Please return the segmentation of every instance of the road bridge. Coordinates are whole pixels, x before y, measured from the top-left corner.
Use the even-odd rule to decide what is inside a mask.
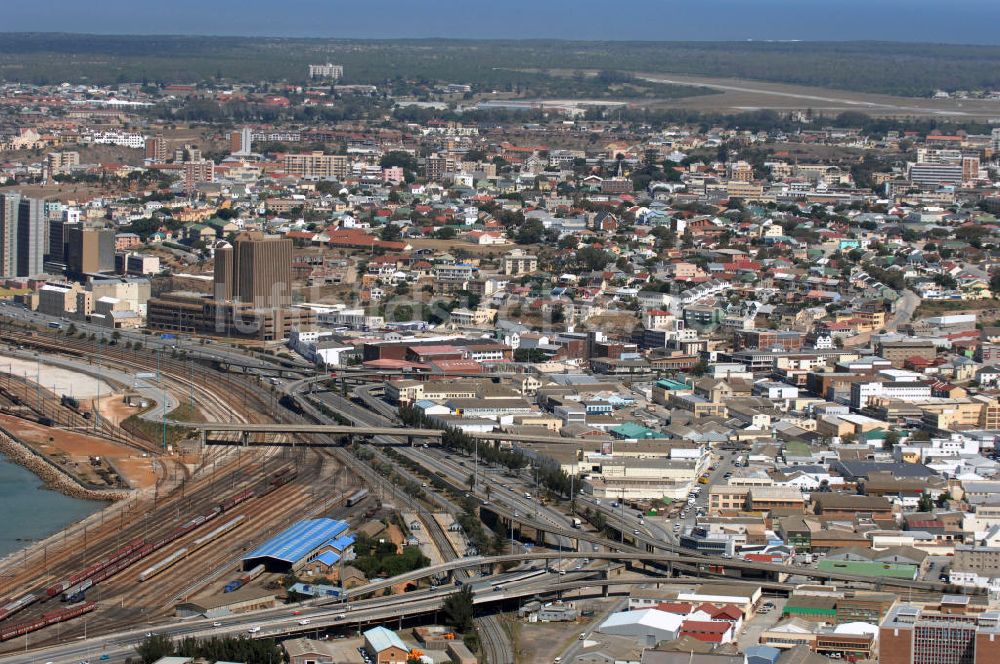
[[[258,445],[319,446],[323,447],[335,445],[332,443],[296,442],[293,435],[289,442],[284,443],[255,441],[250,438],[252,434],[278,435],[297,434],[318,434],[356,436],[391,436],[403,438],[411,443],[417,439],[440,441],[444,432],[437,429],[430,429],[387,427],[355,426],[328,424],[264,424],[242,423],[214,423],[184,423],[184,426],[199,431],[203,445]],[[239,433],[240,441],[215,440],[210,437],[210,433]]]
[[[271,441],[264,442],[251,440],[250,434],[319,434],[361,436],[390,436],[404,438],[411,445],[417,438],[440,443],[445,431],[438,429],[429,429],[390,427],[356,426],[325,424],[263,424],[241,423],[198,423],[178,422],[178,424],[199,431],[204,445],[229,445],[308,446],[319,447],[332,446],[336,444],[319,442],[302,443],[292,440],[284,443]],[[466,434],[475,439],[487,441],[554,443],[573,443],[572,439],[556,436],[528,434],[516,434],[499,432],[471,432]],[[212,440],[208,434],[212,432],[217,433],[240,433],[240,441]]]
[[[648,563],[669,566],[679,564],[701,568],[708,574],[711,568],[801,575],[824,581],[838,581],[854,583],[866,583],[879,586],[938,591],[945,591],[949,586],[940,582],[885,578],[878,578],[786,565],[723,558],[697,559],[689,555],[637,552],[568,552],[537,551],[527,554],[469,557],[435,565],[349,590],[346,594],[347,598],[358,597],[402,583],[406,583],[433,576],[443,576],[459,569],[480,568],[491,568],[508,563],[518,563],[527,561],[584,559]],[[599,585],[601,581],[592,581],[593,585]]]

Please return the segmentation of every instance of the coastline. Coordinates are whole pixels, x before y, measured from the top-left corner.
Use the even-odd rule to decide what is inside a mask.
[[[69,497],[106,502],[115,502],[127,499],[135,493],[131,490],[115,489],[94,489],[82,485],[78,479],[66,473],[22,443],[8,431],[0,428],[0,454],[10,461],[28,470],[40,478],[46,487]]]

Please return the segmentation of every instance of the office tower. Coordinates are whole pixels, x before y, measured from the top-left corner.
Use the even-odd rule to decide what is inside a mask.
[[[64,241],[66,249],[65,257],[68,272],[79,275],[114,271],[115,236],[114,231],[110,229],[88,227],[81,224],[66,224],[63,228]]]
[[[271,236],[258,232],[244,232],[236,237],[232,246],[222,242],[216,249],[215,256],[214,289],[216,299],[237,301],[259,307],[269,308],[284,307],[291,304],[292,273],[291,269],[292,241],[278,236]]]
[[[233,155],[247,155],[251,154],[252,148],[252,129],[245,127],[238,131],[234,131],[230,133],[230,150]]]
[[[81,221],[81,211],[77,208],[67,208],[61,211],[61,218],[53,220],[49,214],[48,226],[49,230],[47,252],[44,260],[55,265],[65,266],[67,252],[66,247],[65,229],[67,225],[79,225]]]
[[[214,285],[213,294],[216,300],[228,301],[233,299],[234,252],[231,243],[224,241],[220,241],[215,245],[214,258]]]
[[[16,276],[33,276],[43,272],[44,256],[47,246],[48,229],[44,201],[35,199],[22,198],[19,203],[18,208],[16,236]]]
[[[21,198],[19,194],[13,193],[0,193],[0,276],[7,277],[17,276],[17,223]]]
[[[66,260],[65,229],[68,224],[63,218],[56,220],[48,220],[49,232],[47,252],[45,258],[45,262],[54,264],[64,265]]]

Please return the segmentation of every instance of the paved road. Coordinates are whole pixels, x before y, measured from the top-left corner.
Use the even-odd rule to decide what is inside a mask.
[[[897,303],[891,319],[887,323],[886,330],[890,332],[896,331],[898,327],[909,322],[912,318],[914,312],[921,302],[921,298],[915,293],[909,289],[905,289],[901,294],[901,298]]]
[[[118,330],[122,341],[141,342],[146,349],[170,351],[175,348],[185,351],[189,356],[197,359],[221,361],[244,365],[262,370],[275,370],[281,367],[277,362],[286,364],[298,371],[312,373],[315,369],[300,358],[289,360],[282,358],[274,362],[259,358],[253,353],[237,349],[230,345],[199,337],[183,334],[175,334],[173,339],[163,339],[155,334],[149,335],[133,330]],[[56,322],[64,326],[73,325],[80,331],[110,339],[113,329],[83,321],[73,320],[65,321],[58,317],[46,315],[36,311],[31,311],[20,305],[7,301],[0,301],[0,317],[43,325]]]

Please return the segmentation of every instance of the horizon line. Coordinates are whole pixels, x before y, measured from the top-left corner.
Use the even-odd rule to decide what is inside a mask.
[[[0,35],[40,35],[90,37],[128,37],[141,38],[145,37],[294,40],[313,41],[374,42],[439,41],[467,43],[526,42],[547,42],[593,44],[609,43],[626,44],[809,44],[873,44],[962,46],[978,48],[1000,48],[1000,43],[877,39],[810,39],[788,38],[698,39],[572,39],[564,37],[532,37],[528,38],[508,37],[469,38],[442,36],[386,37],[358,36],[325,36],[203,33],[108,32],[39,31],[35,30],[0,30]]]

